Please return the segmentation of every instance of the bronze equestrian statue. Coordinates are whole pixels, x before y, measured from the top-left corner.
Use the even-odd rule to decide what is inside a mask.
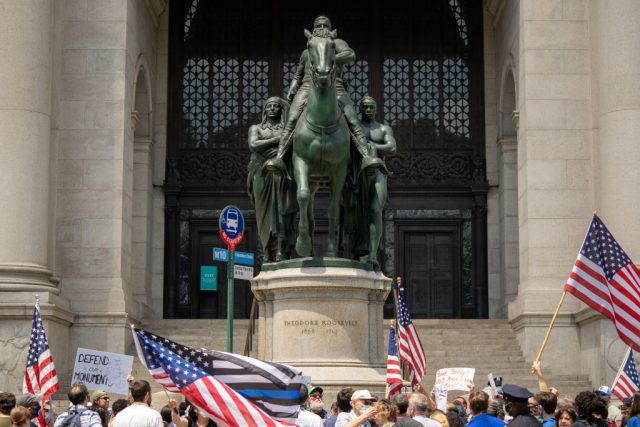
[[[376,155],[374,147],[365,135],[359,123],[355,107],[344,87],[342,76],[344,66],[355,60],[355,53],[344,40],[338,39],[336,31],[332,31],[329,19],[323,15],[315,19],[313,33],[304,30],[308,40],[307,47],[302,54],[297,72],[288,95],[289,99],[293,98],[287,121],[281,136],[276,156],[264,162],[263,173],[272,172],[283,177],[290,177],[284,159],[287,152],[292,146],[292,165],[300,216],[295,250],[301,257],[313,255],[312,239],[314,226],[313,209],[314,195],[321,184],[328,184],[330,191],[328,218],[329,226],[326,256],[333,257],[338,255],[340,204],[347,172],[351,159],[351,140],[361,157],[360,170],[370,173],[379,170],[386,174],[384,163]]]

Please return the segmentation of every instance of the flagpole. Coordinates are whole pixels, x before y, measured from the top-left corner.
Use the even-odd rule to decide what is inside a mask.
[[[545,348],[552,329],[554,325],[557,316],[560,310],[562,304],[567,293],[566,291],[563,291],[562,295],[557,306],[554,314],[552,318],[542,344],[534,362],[539,362],[541,356]]]
[[[626,362],[630,352],[631,352],[631,347],[629,347],[624,357],[621,365],[617,372],[616,377],[615,377],[611,387],[611,390],[613,390],[615,385],[619,378],[624,368],[625,362]]]

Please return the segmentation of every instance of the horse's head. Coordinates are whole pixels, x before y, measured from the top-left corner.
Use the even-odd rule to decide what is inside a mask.
[[[309,58],[313,83],[319,87],[326,87],[334,84],[336,76],[336,52],[334,39],[336,35],[335,31],[327,33],[328,37],[322,37],[311,34],[308,30],[304,30],[308,40],[307,47]]]

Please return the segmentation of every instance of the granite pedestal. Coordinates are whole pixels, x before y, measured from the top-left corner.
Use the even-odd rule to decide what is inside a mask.
[[[311,376],[313,385],[320,385],[331,391],[346,386],[376,390],[384,390],[386,367],[386,351],[384,347],[383,306],[391,287],[391,280],[381,273],[372,271],[365,264],[344,260],[325,259],[295,259],[277,267],[268,265],[252,280],[252,290],[256,296],[259,306],[258,347],[257,358],[292,365],[302,370],[304,375]]]

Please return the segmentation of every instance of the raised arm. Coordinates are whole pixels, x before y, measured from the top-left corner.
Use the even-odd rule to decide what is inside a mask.
[[[542,372],[541,367],[541,362],[539,361],[535,361],[532,366],[532,370],[537,377],[539,386],[539,390],[542,392],[547,391],[549,391],[549,388]]]

